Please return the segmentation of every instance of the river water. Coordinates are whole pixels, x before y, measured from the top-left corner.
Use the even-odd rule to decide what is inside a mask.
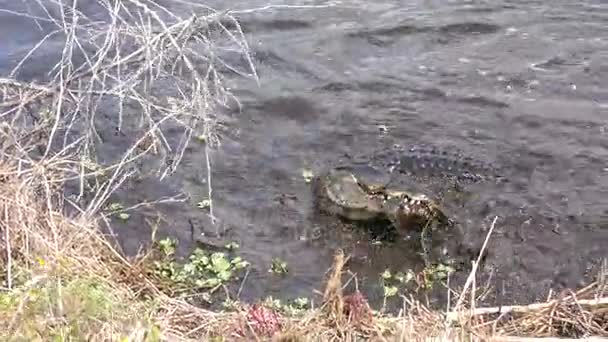
[[[215,216],[220,219],[218,226],[211,226],[203,213],[190,203],[160,208],[169,219],[160,232],[178,237],[186,249],[193,245],[192,235],[222,233],[221,241],[238,241],[243,257],[253,264],[240,297],[249,300],[269,295],[284,298],[307,296],[320,287],[336,248],[343,248],[353,256],[348,268],[357,275],[359,284],[376,304],[380,299],[379,275],[385,268],[401,272],[420,266],[413,250],[402,242],[376,244],[367,232],[318,222],[312,208],[310,186],[301,175],[304,168],[316,172],[340,162],[363,160],[398,146],[424,145],[456,150],[494,167],[509,181],[500,185],[481,182],[472,186],[475,198],[452,212],[464,230],[468,243],[479,247],[494,216],[499,216],[482,272],[506,302],[523,302],[545,297],[549,288],[577,287],[592,277],[600,261],[608,256],[608,2],[600,0],[570,1],[481,1],[290,1],[205,1],[211,8],[235,11],[249,40],[261,84],[231,75],[234,91],[244,106],[227,114],[228,129],[212,159]],[[192,143],[177,174],[165,183],[142,182],[121,197],[127,203],[184,190],[194,198],[204,198],[208,187],[200,180],[206,172],[202,146]],[[41,37],[37,27],[2,12],[1,48],[9,58],[2,58],[3,76],[16,55],[23,54]],[[151,233],[139,215],[117,230],[125,250],[134,251]],[[274,256],[286,260],[290,272],[283,278],[266,272]],[[18,76],[27,80],[48,69],[39,59]],[[184,13],[199,9],[185,2],[162,1],[166,5]],[[16,5],[11,1],[0,1],[3,9]],[[284,5],[312,6],[308,8],[288,8]]]

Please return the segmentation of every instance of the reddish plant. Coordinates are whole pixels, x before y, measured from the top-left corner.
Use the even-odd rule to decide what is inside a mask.
[[[246,323],[253,331],[257,335],[265,336],[269,337],[280,331],[281,327],[280,317],[278,313],[260,304],[255,304],[248,309],[246,316]],[[245,337],[244,328],[239,328],[236,334],[241,337]]]
[[[373,313],[366,298],[358,291],[353,294],[345,296],[343,300],[344,306],[344,314],[349,318],[351,322],[356,323],[371,323],[373,317]]]

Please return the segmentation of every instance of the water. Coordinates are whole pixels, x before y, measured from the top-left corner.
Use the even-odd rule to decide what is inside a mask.
[[[212,155],[215,215],[221,219],[218,227],[211,226],[203,213],[189,204],[159,207],[167,218],[160,232],[178,237],[186,249],[193,245],[193,236],[223,232],[219,241],[238,241],[244,258],[254,265],[240,296],[247,300],[269,295],[285,298],[309,296],[314,288],[319,290],[335,249],[341,247],[353,255],[349,268],[358,275],[359,284],[377,304],[380,295],[379,274],[387,267],[397,271],[420,266],[413,250],[404,243],[373,244],[368,233],[319,220],[313,211],[310,185],[303,181],[302,169],[317,171],[335,164],[379,155],[395,146],[422,144],[444,149],[457,149],[476,160],[496,166],[508,181],[502,184],[480,183],[471,186],[475,196],[462,207],[446,205],[460,222],[470,245],[479,247],[494,216],[500,216],[483,270],[484,278],[497,288],[493,295],[513,304],[545,297],[549,288],[576,287],[590,278],[601,259],[608,256],[608,42],[608,4],[604,1],[394,1],[333,1],[328,8],[277,8],[244,13],[238,16],[249,39],[262,84],[230,77],[244,108],[226,114],[228,129],[220,149]],[[144,180],[120,196],[127,203],[184,190],[194,198],[205,198],[207,187],[201,180],[206,173],[202,147],[193,143],[188,149],[180,171],[164,184]],[[10,13],[2,13],[2,75],[8,74],[9,66],[43,36],[37,28],[14,18]],[[143,212],[116,230],[126,251],[133,251],[151,235],[145,221],[154,211]],[[249,1],[205,1],[216,9],[244,10],[283,2]],[[289,263],[289,274],[283,278],[267,273],[272,257],[280,257]],[[39,76],[47,66],[36,60],[18,77],[29,79]],[[163,1],[169,7],[188,12],[196,8],[186,3]],[[323,5],[322,1],[300,1],[300,5]],[[61,53],[59,47],[45,51],[50,55]],[[9,1],[1,1],[1,7],[18,6]],[[425,189],[426,184],[408,184]]]

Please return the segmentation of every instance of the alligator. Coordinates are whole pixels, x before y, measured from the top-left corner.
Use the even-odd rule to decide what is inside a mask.
[[[386,220],[392,224],[399,235],[409,235],[414,228],[434,223],[447,224],[451,222],[436,203],[425,195],[387,187],[390,181],[390,174],[381,171],[371,166],[356,166],[342,166],[331,169],[313,179],[313,189],[317,202],[317,208],[322,211],[350,221],[363,222]]]
[[[497,181],[503,179],[491,164],[475,160],[459,152],[452,152],[422,145],[415,145],[408,148],[397,146],[372,155],[368,158],[354,158],[365,160],[361,163],[351,160],[348,166],[338,166],[324,172],[313,180],[313,190],[316,200],[317,210],[354,222],[367,222],[380,220],[389,221],[399,235],[409,235],[415,228],[429,224],[450,227],[455,223],[443,211],[436,200],[432,199],[425,191],[415,190],[417,184],[432,183],[434,179],[439,179],[441,184],[455,185],[459,193],[464,193],[463,186],[469,183],[478,183],[488,181]],[[406,179],[416,181],[407,185],[393,185],[393,180],[399,175],[405,175]]]
[[[490,163],[475,159],[457,150],[440,149],[434,146],[422,145],[413,145],[406,147],[395,145],[392,149],[386,150],[375,154],[374,159],[384,160],[385,167],[395,170],[406,175],[427,178],[435,178],[450,179],[464,184],[469,183],[476,183],[492,181],[500,182],[505,180],[496,167]]]

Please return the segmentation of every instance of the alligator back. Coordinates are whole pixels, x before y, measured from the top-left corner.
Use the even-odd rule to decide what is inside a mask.
[[[490,163],[475,159],[457,150],[440,149],[436,147],[425,145],[414,145],[406,147],[395,146],[389,151],[380,153],[376,158],[384,159],[390,169],[406,175],[428,178],[447,178],[456,180],[460,183],[476,183],[488,181],[500,181],[505,179],[499,173],[497,168]]]

